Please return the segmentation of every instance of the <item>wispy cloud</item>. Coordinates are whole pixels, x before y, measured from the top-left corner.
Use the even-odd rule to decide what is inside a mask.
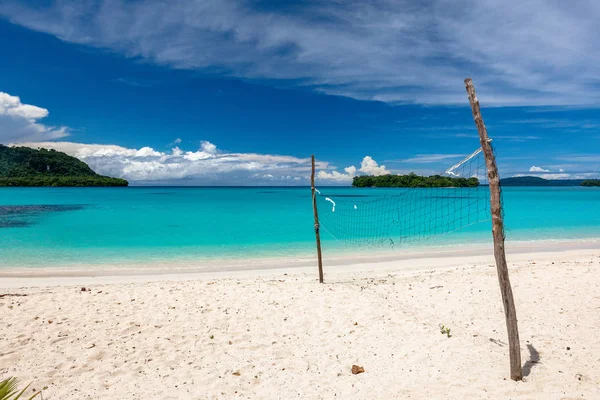
[[[600,163],[600,154],[573,154],[571,155],[564,155],[555,157],[555,159],[563,161],[571,162],[584,163]]]
[[[538,136],[526,135],[521,136],[519,135],[493,135],[493,139],[505,140],[517,142],[522,142],[532,140],[538,140],[542,138]]]
[[[129,86],[136,87],[145,88],[150,87],[154,84],[153,83],[149,81],[137,78],[121,77],[113,80],[116,82],[121,83]]]
[[[134,58],[179,69],[204,70],[229,76],[277,81],[279,85],[300,85],[330,94],[395,103],[462,104],[466,102],[462,80],[470,74],[474,78],[484,105],[599,105],[600,101],[599,81],[600,37],[600,3],[594,0],[577,1],[577,8],[566,2],[506,0],[499,8],[497,0],[434,0],[422,3],[406,0],[378,0],[367,2],[294,2],[293,7],[281,2],[275,7],[267,7],[261,2],[214,0],[134,1],[64,0],[34,5],[16,0],[5,0],[0,5],[0,15],[14,23],[56,36],[64,41],[106,49]]]
[[[542,138],[538,136],[528,135],[495,135],[491,134],[492,139],[505,140],[513,142],[523,142],[531,140],[538,140]],[[475,134],[456,134],[455,137],[462,138],[469,138],[473,139],[475,138],[479,139],[479,135]]]
[[[600,119],[579,119],[557,118],[531,118],[529,119],[507,120],[504,123],[520,125],[534,125],[546,129],[555,129],[563,131],[571,129],[572,130],[583,133],[588,132],[596,132],[600,131]]]
[[[464,154],[417,154],[416,156],[411,158],[398,160],[385,160],[388,162],[406,163],[421,164],[425,164],[436,163],[447,160],[452,159],[457,159],[467,156]]]

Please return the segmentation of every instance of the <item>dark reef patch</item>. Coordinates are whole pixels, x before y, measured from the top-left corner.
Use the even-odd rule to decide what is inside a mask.
[[[27,227],[33,225],[33,223],[19,220],[14,221],[12,220],[4,220],[0,219],[0,229],[3,228],[12,228]]]
[[[0,205],[0,217],[5,216],[24,215],[45,213],[52,212],[77,211],[85,208],[87,205],[78,205],[76,204],[72,205],[67,205]]]
[[[59,212],[78,211],[84,209],[87,205],[73,204],[68,204],[66,205],[0,205],[0,228],[5,228],[26,227],[34,225],[32,218],[45,214]]]

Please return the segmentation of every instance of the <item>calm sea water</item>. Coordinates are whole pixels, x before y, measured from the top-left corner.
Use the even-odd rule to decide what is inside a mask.
[[[162,187],[154,188],[0,188],[0,267],[31,267],[61,265],[179,261],[196,260],[246,259],[264,257],[290,257],[314,254],[314,234],[310,188],[177,188]],[[507,235],[508,240],[534,240],[600,238],[600,190],[593,188],[504,188]],[[422,242],[418,245],[452,245],[490,241],[490,222],[471,225],[466,229]],[[330,190],[337,195],[349,197],[360,195],[360,201],[390,194],[392,189],[369,189],[338,188]],[[326,251],[340,251],[345,247],[323,231],[323,245]]]

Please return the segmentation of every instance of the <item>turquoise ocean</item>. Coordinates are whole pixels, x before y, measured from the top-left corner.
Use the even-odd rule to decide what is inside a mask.
[[[130,187],[126,188],[0,188],[0,268],[33,268],[59,266],[121,264],[168,265],[171,261],[177,263],[232,260],[239,262],[255,259],[312,256],[315,250],[311,193],[309,188],[250,187],[233,188]],[[537,188],[508,187],[503,189],[506,231],[508,241],[534,241],[600,238],[600,189],[575,187]],[[472,224],[465,229],[410,244],[396,246],[395,250],[404,246],[453,246],[491,242],[490,221]],[[362,202],[392,195],[396,189],[323,188],[322,192],[330,191],[339,197],[355,198]],[[348,246],[322,231],[323,248],[326,255],[348,251]],[[351,251],[362,251],[354,246]]]

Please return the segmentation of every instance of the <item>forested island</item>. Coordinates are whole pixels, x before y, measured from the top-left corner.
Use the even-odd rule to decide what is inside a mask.
[[[581,186],[594,187],[600,187],[600,180],[584,180],[581,184]]]
[[[394,175],[370,176],[357,176],[353,178],[352,187],[379,187],[402,188],[438,188],[461,187],[475,187],[479,186],[479,180],[476,178],[455,178],[436,175],[425,177],[413,173],[405,175]]]
[[[97,174],[85,163],[64,153],[53,150],[41,149],[34,149],[26,147],[8,147],[0,144],[0,186],[29,186],[33,187],[46,186],[62,187],[113,186],[128,186],[128,182],[123,179],[108,177]]]
[[[480,183],[477,178],[456,178],[438,175],[428,176],[422,176],[412,173],[405,175],[362,176],[357,176],[353,178],[352,187],[359,187],[418,188],[469,187],[477,187]],[[550,180],[532,176],[525,176],[521,177],[513,177],[501,179],[501,186],[527,186],[546,187],[561,186],[559,187],[572,186],[600,187],[600,180],[596,179],[586,180],[576,179]]]

